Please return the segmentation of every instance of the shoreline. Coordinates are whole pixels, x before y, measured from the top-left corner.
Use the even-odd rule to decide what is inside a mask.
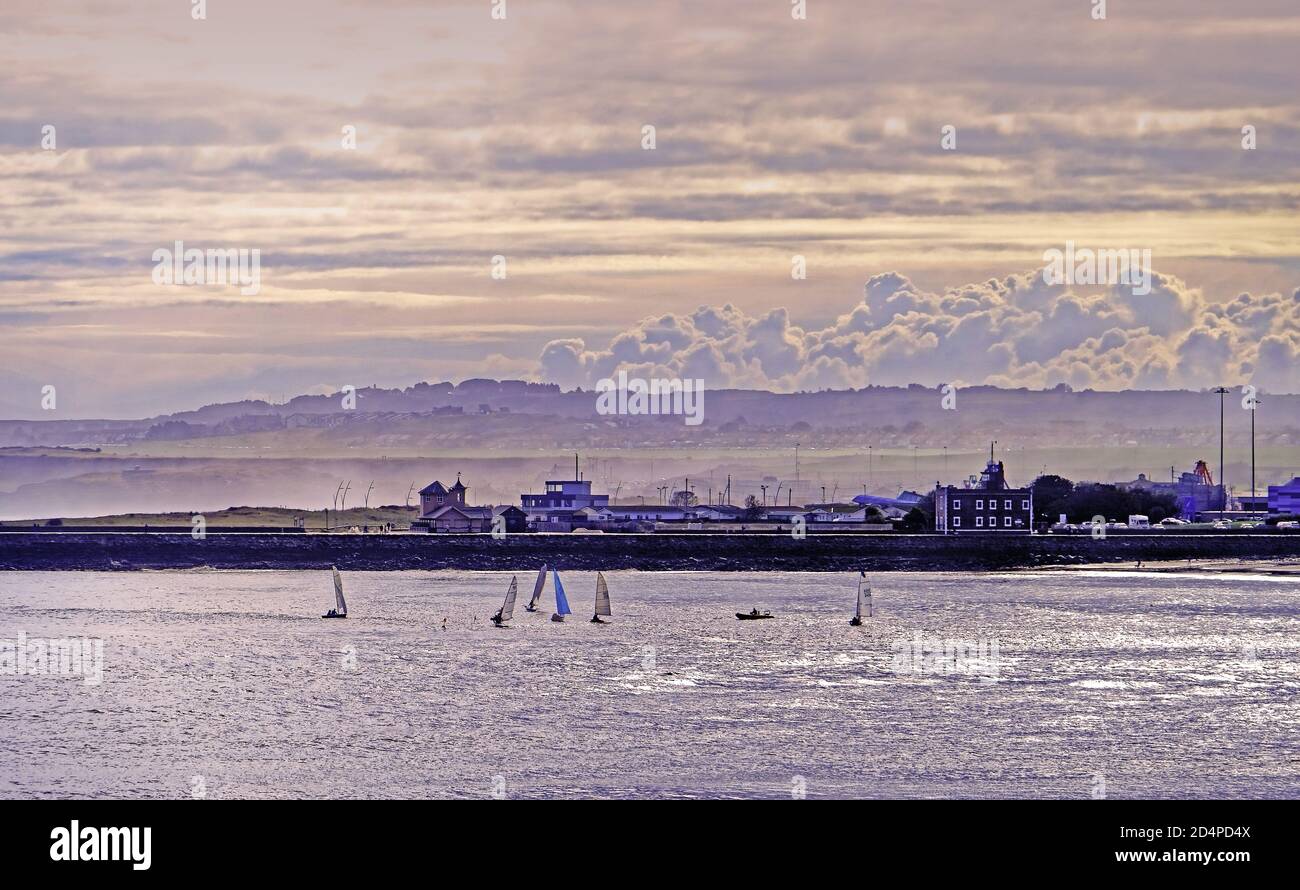
[[[0,533],[0,571],[131,570],[211,568],[322,569],[335,565],[344,570],[391,571],[418,569],[521,571],[547,564],[573,570],[804,571],[990,571],[1029,568],[1129,568],[1136,571],[1258,571],[1267,563],[1273,573],[1292,574],[1285,561],[1300,560],[1300,534],[1230,535],[1126,535],[1097,540],[1087,536],[886,534],[815,534],[799,540],[786,535],[573,535],[519,534],[496,540],[489,535],[326,535],[209,532],[198,541],[185,533]]]

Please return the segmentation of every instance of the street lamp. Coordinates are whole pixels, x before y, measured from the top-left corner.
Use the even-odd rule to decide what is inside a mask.
[[[1255,434],[1255,423],[1256,409],[1262,400],[1257,395],[1253,395],[1247,399],[1251,418],[1251,512],[1253,517],[1256,507],[1256,457]]]
[[[1224,520],[1224,511],[1226,507],[1226,484],[1224,464],[1224,395],[1230,391],[1222,386],[1212,391],[1220,394],[1220,469],[1219,484],[1223,492],[1223,498],[1221,502],[1220,521]]]

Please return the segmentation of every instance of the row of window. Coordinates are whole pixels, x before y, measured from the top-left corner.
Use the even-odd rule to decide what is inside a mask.
[[[1003,500],[1003,509],[1008,510],[1013,509],[1013,500],[1009,498]],[[960,510],[961,506],[961,499],[953,499],[951,503],[953,511]],[[988,501],[988,509],[993,510],[997,509],[997,498],[990,498]],[[984,510],[984,499],[975,499],[975,510]],[[1022,499],[1020,509],[1025,510],[1030,510],[1030,503],[1029,499]]]
[[[985,517],[978,514],[975,518],[975,528],[985,528]],[[1009,528],[1013,527],[1013,521],[1011,516],[1003,516],[1003,527]],[[997,527],[997,517],[991,517],[988,517],[988,528],[993,528]],[[953,516],[953,527],[958,529],[961,525],[961,516]],[[1017,521],[1016,525],[1021,524]]]

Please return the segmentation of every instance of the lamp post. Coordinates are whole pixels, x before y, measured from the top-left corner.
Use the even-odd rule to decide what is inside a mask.
[[[1224,511],[1226,507],[1226,482],[1224,464],[1224,395],[1230,391],[1222,386],[1212,391],[1220,394],[1220,459],[1219,464],[1220,468],[1219,485],[1223,492],[1223,498],[1221,502],[1220,521],[1224,520]]]
[[[1249,409],[1251,417],[1251,512],[1253,517],[1256,507],[1256,457],[1255,434],[1255,417],[1258,406],[1262,400],[1256,395],[1249,398]]]

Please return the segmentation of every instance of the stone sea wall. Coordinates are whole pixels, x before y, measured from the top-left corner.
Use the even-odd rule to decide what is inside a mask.
[[[831,571],[935,571],[990,570],[1055,565],[1195,559],[1300,559],[1300,533],[1187,535],[1168,533],[1110,535],[1100,541],[1085,535],[985,535],[819,534],[796,540],[787,535],[666,534],[622,535],[517,534],[498,540],[488,535],[209,534],[202,541],[183,534],[63,533],[0,533],[0,570],[122,570],[191,568],[320,569],[333,565],[352,570],[455,569],[459,570],[528,571],[547,563],[568,570]]]

